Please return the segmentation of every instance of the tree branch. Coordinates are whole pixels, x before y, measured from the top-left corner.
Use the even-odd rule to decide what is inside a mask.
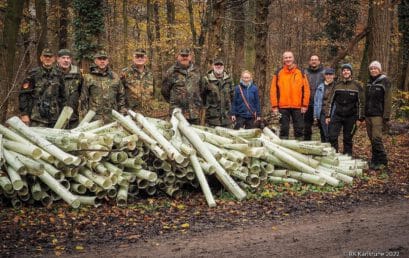
[[[332,67],[336,67],[339,61],[343,59],[349,53],[350,53],[357,44],[358,42],[364,38],[365,38],[369,31],[368,27],[365,27],[364,29],[351,40],[346,48],[344,48],[338,52],[338,54],[331,63],[332,65]]]

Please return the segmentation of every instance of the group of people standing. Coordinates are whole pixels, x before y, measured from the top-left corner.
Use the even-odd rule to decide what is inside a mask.
[[[387,166],[387,158],[382,139],[383,125],[389,121],[391,112],[391,84],[388,78],[382,72],[382,65],[377,61],[371,62],[369,66],[370,77],[365,87],[353,77],[353,68],[351,64],[342,64],[341,69],[341,76],[335,81],[335,68],[323,68],[317,55],[311,55],[309,62],[309,67],[304,71],[296,66],[293,52],[283,52],[283,67],[277,70],[273,77],[270,92],[270,99],[273,113],[280,114],[280,137],[288,140],[290,120],[293,124],[295,139],[311,140],[313,122],[317,123],[320,130],[321,142],[329,142],[338,151],[338,139],[342,128],[343,144],[343,153],[352,156],[353,142],[353,137],[356,130],[362,123],[366,123],[367,133],[370,139],[372,148],[372,157],[370,163],[370,168],[379,169]]]
[[[309,67],[305,70],[298,67],[292,52],[286,51],[283,55],[283,66],[274,73],[270,89],[270,100],[273,114],[280,115],[280,137],[288,140],[290,125],[292,121],[295,139],[311,140],[313,123],[317,123],[320,129],[321,141],[330,143],[338,151],[338,137],[342,129],[343,133],[344,153],[352,155],[352,140],[356,127],[365,120],[369,137],[372,144],[372,153],[371,168],[377,169],[387,164],[386,154],[382,142],[382,124],[389,119],[391,102],[390,80],[382,73],[381,63],[374,61],[369,65],[370,79],[365,88],[352,77],[352,66],[348,64],[341,65],[341,77],[335,82],[335,70],[331,68],[323,68],[317,55],[311,55],[309,62]],[[72,64],[72,53],[67,49],[61,49],[56,56],[48,49],[44,49],[40,57],[41,65],[31,70],[23,82],[19,96],[19,106],[22,122],[36,126],[52,127],[65,104],[75,110],[67,127],[72,128],[77,125],[80,115],[91,109],[96,112],[96,119],[110,120],[111,109],[124,113],[129,109],[149,115],[153,93],[154,77],[146,66],[148,59],[145,49],[137,49],[133,54],[133,62],[118,75],[110,67],[108,54],[104,51],[97,52],[88,73],[82,74],[79,68]],[[241,128],[253,128],[261,118],[261,109],[258,89],[253,80],[251,71],[246,70],[241,73],[240,82],[235,86],[231,77],[224,68],[224,60],[215,59],[210,70],[203,75],[192,61],[192,53],[190,49],[184,48],[178,52],[175,63],[166,71],[161,87],[161,92],[164,98],[170,105],[170,113],[176,108],[180,108],[188,121],[193,124]]]

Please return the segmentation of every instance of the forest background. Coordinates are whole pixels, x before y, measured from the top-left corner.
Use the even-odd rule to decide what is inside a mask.
[[[155,80],[155,95],[160,100],[160,90],[163,73],[175,62],[175,57],[180,47],[191,47],[194,51],[194,60],[204,73],[209,69],[214,58],[224,58],[226,68],[237,82],[243,69],[254,71],[254,79],[259,88],[265,110],[269,109],[268,96],[271,78],[276,69],[280,67],[282,53],[286,50],[293,51],[299,66],[307,68],[309,56],[317,53],[325,67],[339,68],[340,64],[348,62],[353,64],[355,77],[364,83],[368,76],[368,62],[378,59],[382,64],[384,72],[392,79],[394,89],[409,90],[409,0],[349,0],[345,1],[331,0],[177,0],[71,0],[0,0],[0,122],[17,113],[18,93],[21,82],[27,72],[39,64],[38,56],[43,48],[48,47],[55,52],[62,48],[70,48],[75,54],[75,63],[87,72],[93,53],[103,48],[110,56],[110,63],[116,72],[131,64],[133,50],[141,47],[147,50]]]

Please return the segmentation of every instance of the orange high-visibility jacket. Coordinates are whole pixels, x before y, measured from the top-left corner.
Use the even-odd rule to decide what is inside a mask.
[[[295,108],[308,107],[310,96],[310,89],[307,77],[303,73],[299,68],[295,67],[291,69],[287,69],[289,68],[285,66],[275,73],[273,77],[270,89],[270,102],[273,108]]]

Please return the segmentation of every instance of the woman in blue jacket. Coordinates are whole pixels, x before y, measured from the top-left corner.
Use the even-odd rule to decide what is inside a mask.
[[[332,68],[327,68],[324,72],[324,78],[325,78],[324,82],[320,83],[316,90],[314,98],[314,121],[317,121],[320,129],[321,142],[329,142],[328,135],[328,124],[325,123],[326,114],[325,113],[328,100],[330,94],[335,84],[334,77],[335,79],[335,70]]]
[[[250,128],[254,128],[254,122],[260,120],[261,116],[260,103],[257,86],[253,83],[252,74],[248,70],[244,70],[241,75],[240,84],[235,87],[234,95],[232,105],[232,120],[235,124],[234,129],[244,128],[248,129]]]

